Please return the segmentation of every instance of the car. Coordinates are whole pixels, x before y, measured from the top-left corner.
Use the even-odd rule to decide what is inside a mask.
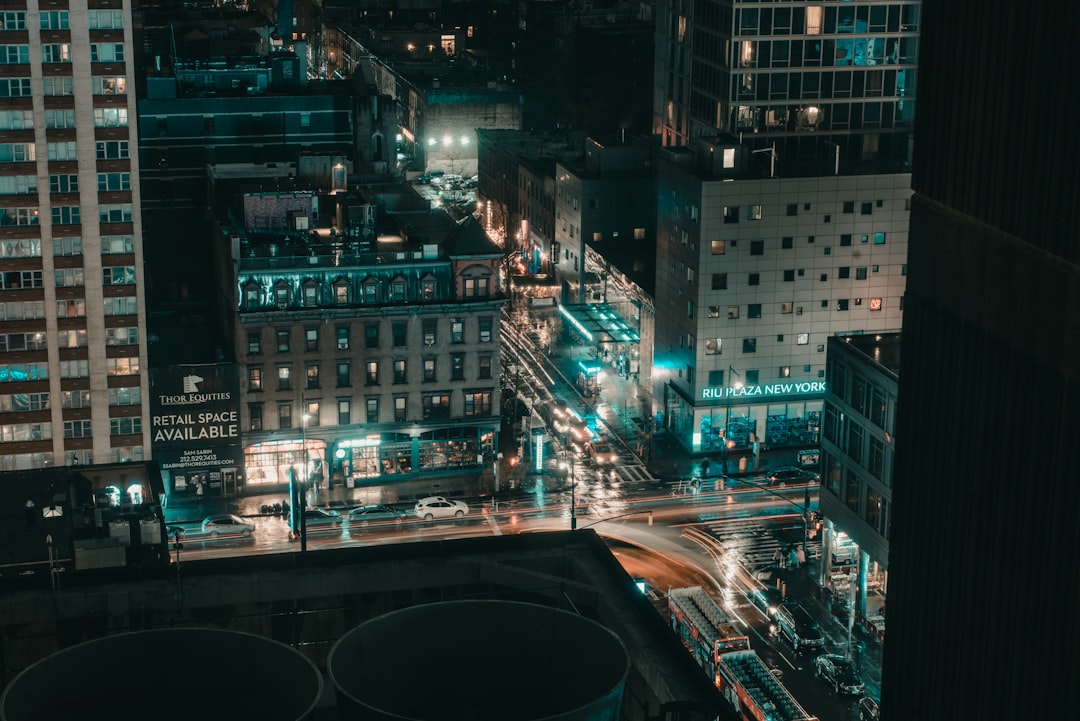
[[[338,511],[331,509],[319,507],[305,508],[303,521],[306,529],[311,530],[327,529],[337,527],[342,524],[342,519],[341,515]],[[293,520],[290,517],[290,526]]]
[[[806,648],[813,649],[824,649],[824,636],[820,626],[803,606],[795,603],[785,603],[777,610],[776,624],[779,635],[790,642],[796,652]]]
[[[865,689],[865,685],[859,677],[851,660],[839,654],[823,654],[814,658],[815,676],[824,680],[832,687],[837,694],[854,695],[862,695]]]
[[[187,533],[187,529],[181,526],[175,525],[168,525],[166,528],[166,534],[170,540],[175,540],[184,538]]]
[[[416,516],[426,520],[431,520],[435,518],[461,518],[469,512],[469,507],[464,502],[451,500],[441,496],[432,496],[420,499],[415,505],[414,510]]]
[[[594,442],[589,444],[588,451],[590,457],[595,464],[600,465],[604,465],[615,464],[618,459],[617,455],[608,443],[602,442]]]
[[[860,721],[876,721],[880,718],[879,705],[874,699],[868,696],[864,696],[859,703],[859,714]]]
[[[205,517],[201,526],[201,532],[212,537],[225,536],[236,536],[247,537],[252,535],[255,530],[255,524],[234,514],[216,514]]]
[[[784,601],[784,597],[780,590],[774,587],[765,585],[761,585],[750,589],[746,594],[748,600],[754,606],[764,615],[770,620],[775,619],[778,610],[780,606]]]
[[[771,484],[801,483],[799,482],[810,483],[821,481],[818,474],[808,470],[796,467],[788,467],[775,470],[767,475],[767,480]]]
[[[403,520],[403,514],[389,506],[381,505],[367,505],[354,508],[348,511],[347,518],[350,527],[366,528],[373,525],[380,526],[401,524]]]
[[[441,178],[445,173],[445,171],[439,170],[432,170],[422,174],[417,178],[417,182],[421,184],[428,184],[437,178]]]
[[[593,438],[592,432],[584,421],[572,416],[569,422],[568,443],[575,453],[579,454],[584,454]]]
[[[775,564],[769,564],[756,569],[752,573],[753,577],[767,586],[775,584],[777,580],[782,580],[786,578],[785,569]]]

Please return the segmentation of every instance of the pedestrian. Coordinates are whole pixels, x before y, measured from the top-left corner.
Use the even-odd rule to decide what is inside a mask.
[[[796,556],[797,566],[802,567],[806,562],[806,552],[801,546],[796,549]]]
[[[289,519],[290,506],[287,499],[283,499],[281,505],[281,517],[285,520]]]

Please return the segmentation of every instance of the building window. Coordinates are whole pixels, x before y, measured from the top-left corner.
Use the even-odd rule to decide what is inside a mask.
[[[302,287],[302,303],[304,307],[313,307],[317,306],[317,294],[318,289],[316,284],[311,281],[306,281]]]
[[[493,320],[490,318],[478,318],[479,338],[479,342],[484,343],[488,343],[492,341],[492,334]]]
[[[262,430],[263,426],[263,403],[248,403],[249,417],[249,430],[256,431]]]
[[[862,202],[860,212],[861,215],[868,215],[872,214],[873,210],[873,202]]]
[[[370,424],[374,424],[379,422],[379,399],[376,397],[370,397],[365,399],[366,415],[366,422]]]
[[[253,355],[258,355],[262,353],[261,341],[262,337],[261,331],[249,331],[247,335],[248,347],[248,354]]]
[[[874,244],[885,244],[886,240],[886,234],[883,232],[875,232],[874,235]]]
[[[348,305],[349,301],[349,287],[347,282],[343,280],[340,280],[334,283],[334,301],[335,305]]]
[[[878,311],[882,310],[882,298],[870,298],[869,303],[869,310],[874,311]]]
[[[306,376],[306,389],[318,389],[320,386],[320,366],[316,363],[308,363],[305,368]]]
[[[305,351],[314,352],[319,350],[319,333],[318,328],[305,328]]]
[[[491,393],[488,391],[479,391],[477,392],[466,392],[464,396],[464,412],[465,416],[483,416],[491,414]]]
[[[391,285],[391,302],[404,302],[406,299],[406,282],[402,279],[395,279]]]
[[[756,353],[756,338],[743,338],[743,353]]]
[[[850,278],[850,267],[844,267],[838,268],[838,279],[846,279]]]
[[[723,223],[739,223],[739,208],[736,206],[727,206],[723,208]]]
[[[793,309],[793,302],[787,301],[789,302],[782,302],[780,309],[781,314],[791,314]]]
[[[798,213],[798,209],[797,211],[798,205],[796,204],[787,204],[786,209],[786,216],[796,216]]]
[[[278,425],[279,429],[288,429],[292,427],[292,407],[291,403],[278,403]]]
[[[719,338],[707,338],[705,342],[705,355],[720,355],[722,352],[722,340]]]
[[[394,322],[392,325],[392,341],[394,347],[405,347],[407,344],[407,324],[403,322]]]
[[[450,417],[450,399],[448,394],[432,394],[423,396],[423,419],[446,419]]]
[[[363,284],[364,304],[374,304],[377,302],[378,290],[377,281],[368,281]]]
[[[727,309],[727,318],[730,320],[739,318],[739,306],[729,306]]]
[[[351,422],[351,399],[337,399],[338,425],[349,425]]]
[[[422,322],[423,336],[423,343],[429,347],[434,346],[437,341],[437,321],[433,319],[427,319]]]
[[[348,326],[337,326],[335,330],[336,336],[336,350],[341,351],[345,351],[349,350],[350,344],[350,330]]]
[[[708,306],[708,318],[718,318],[720,314],[720,306]]]
[[[711,290],[727,290],[727,273],[712,273]]]
[[[492,356],[488,354],[480,354],[478,357],[478,379],[488,379],[492,378]]]
[[[277,352],[280,353],[287,353],[290,349],[290,333],[288,329],[277,329],[275,332]]]
[[[407,383],[407,363],[405,359],[397,359],[393,361],[393,383],[398,384]]]
[[[711,254],[714,255],[724,255],[726,252],[726,240],[714,240],[710,242]]]
[[[459,319],[451,319],[451,343],[459,344],[464,342],[464,322]]]
[[[753,255],[759,255],[759,256],[764,254],[764,240],[752,240],[750,254]]]
[[[423,358],[423,382],[434,382],[436,379],[436,359],[432,358]]]
[[[782,249],[793,249],[793,236],[786,236],[782,238]]]
[[[842,234],[840,237],[840,247],[852,246],[852,238],[851,234]]]
[[[365,381],[366,385],[377,385],[379,382],[379,372],[378,361],[367,361],[365,365]]]
[[[320,401],[307,401],[302,408],[304,414],[302,420],[304,427],[316,427],[320,426],[321,415],[320,410]]]
[[[451,354],[451,380],[464,380],[464,355],[459,353]]]
[[[748,306],[747,317],[752,319],[755,318],[761,318],[762,306],[761,304],[749,304]]]
[[[248,368],[248,390],[252,392],[258,392],[263,390],[263,383],[262,368],[257,366]]]
[[[379,348],[379,323],[369,323],[364,325],[365,339],[365,348],[370,349],[375,349]]]
[[[351,363],[348,361],[338,361],[336,366],[337,370],[337,387],[347,387],[351,385]]]
[[[404,396],[394,396],[394,418],[395,422],[405,422],[407,419],[407,414],[406,410],[407,406],[407,398]]]
[[[291,381],[291,366],[283,365],[277,368],[278,379],[277,390],[291,390],[292,386]]]
[[[752,286],[756,286],[760,284],[760,273],[750,273],[748,276],[748,285]]]

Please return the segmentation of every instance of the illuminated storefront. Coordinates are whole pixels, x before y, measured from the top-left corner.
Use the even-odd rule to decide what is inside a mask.
[[[326,441],[309,438],[305,440],[298,438],[289,440],[260,442],[247,446],[244,452],[244,463],[247,483],[251,492],[257,492],[260,488],[288,485],[290,469],[300,481],[311,477],[318,472],[326,451]]]
[[[473,427],[451,427],[422,432],[417,435],[400,433],[385,433],[359,438],[342,440],[336,443],[334,454],[334,474],[340,473],[347,486],[353,487],[374,479],[416,473],[477,469],[491,456],[494,440],[494,430]]]
[[[759,450],[764,445],[775,448],[814,445],[819,439],[825,381],[806,381],[732,387],[709,387],[701,390],[701,398],[697,403],[686,397],[678,387],[670,384],[665,387],[665,409],[669,432],[692,452],[722,451],[726,445],[728,450]]]

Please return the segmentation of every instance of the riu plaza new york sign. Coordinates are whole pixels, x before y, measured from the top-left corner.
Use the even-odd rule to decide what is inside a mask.
[[[702,390],[702,400],[724,400],[740,398],[809,395],[823,393],[826,389],[826,381],[806,381],[804,382],[791,382],[735,387],[710,387]]]

